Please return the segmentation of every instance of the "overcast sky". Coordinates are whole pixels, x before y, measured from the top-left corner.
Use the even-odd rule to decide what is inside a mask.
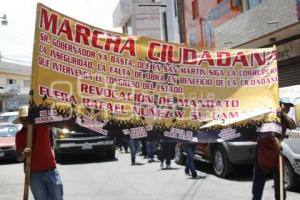
[[[0,14],[1,18],[6,13],[8,22],[7,26],[0,25],[0,50],[3,61],[10,62],[17,62],[26,65],[31,65],[35,20],[37,2],[40,2],[53,9],[70,17],[102,29],[120,32],[122,28],[113,28],[112,15],[115,8],[119,1],[120,0],[38,0],[0,0]]]

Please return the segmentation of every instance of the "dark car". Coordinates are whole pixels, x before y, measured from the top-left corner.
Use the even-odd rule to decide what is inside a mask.
[[[71,131],[67,129],[52,128],[53,147],[57,162],[61,162],[64,155],[71,154],[80,154],[91,153],[100,154],[105,153],[108,159],[115,159],[115,150],[116,142],[114,138],[101,135],[92,131],[82,132]]]
[[[0,124],[0,160],[16,159],[15,136],[16,136],[17,129],[17,126],[11,123],[4,123],[4,122]]]
[[[205,162],[212,163],[213,169],[216,175],[223,178],[229,177],[233,173],[235,165],[252,164],[255,156],[255,150],[257,143],[252,141],[245,141],[241,142],[226,142],[212,143],[196,144],[195,153],[195,160],[203,161]],[[186,155],[183,149],[181,144],[177,144],[175,148],[175,162],[179,164],[183,164],[186,158],[185,157]]]

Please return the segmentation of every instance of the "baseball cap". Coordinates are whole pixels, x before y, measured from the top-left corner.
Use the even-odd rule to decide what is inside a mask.
[[[291,101],[290,98],[280,98],[280,103],[288,104],[292,107],[294,107],[294,105]]]

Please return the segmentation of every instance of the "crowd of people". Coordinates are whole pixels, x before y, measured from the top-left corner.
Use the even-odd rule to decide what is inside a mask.
[[[136,162],[136,158],[137,154],[138,154],[148,160],[149,163],[155,162],[154,155],[155,153],[157,157],[157,162],[160,162],[160,167],[163,171],[163,169],[171,169],[171,162],[175,156],[175,143],[167,140],[162,139],[157,141],[135,140],[131,139],[125,140],[127,139],[122,139],[118,141],[117,148],[121,151],[125,150],[125,153],[130,153],[131,159],[131,165],[140,165],[140,163]],[[185,174],[192,177],[194,179],[198,177],[195,166],[194,162],[195,144],[189,143],[183,143],[182,146],[187,155],[185,166]],[[129,146],[130,152],[127,150]]]
[[[28,112],[28,107],[24,106],[19,109],[19,116],[13,123],[21,123],[23,126],[16,136],[16,153],[18,161],[25,161],[27,157],[31,157],[30,180],[30,188],[35,200],[63,200],[63,185],[58,171],[56,167],[56,162],[51,147],[49,134],[51,129],[44,125],[34,125],[33,130],[32,145],[28,147],[27,140]],[[269,132],[269,134],[263,134],[258,138],[257,143],[256,156],[253,167],[253,175],[252,200],[261,200],[267,175],[272,172],[274,181],[275,195],[275,200],[281,200],[278,161],[281,149],[282,149],[281,142],[284,138],[287,129],[293,129],[296,127],[295,123],[287,114],[294,105],[287,99],[281,99],[280,106],[277,111],[278,117],[280,117],[282,130],[281,134],[277,134],[273,132]],[[135,158],[138,152],[151,163],[155,161],[154,154],[156,153],[159,161],[161,169],[171,169],[171,161],[175,155],[175,144],[163,139],[156,141],[125,139],[121,139],[117,145],[122,151],[124,147],[126,154],[130,152],[131,160],[131,165],[139,165]],[[184,173],[193,178],[198,178],[194,163],[194,156],[195,144],[187,143],[182,145],[187,156]],[[283,195],[285,200],[286,196],[285,190]]]

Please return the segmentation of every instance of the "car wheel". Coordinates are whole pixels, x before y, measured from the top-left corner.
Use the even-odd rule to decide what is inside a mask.
[[[175,157],[174,159],[177,164],[181,165],[185,163],[186,159],[187,158],[183,155],[183,151],[181,147],[181,144],[176,144],[175,147]]]
[[[228,159],[224,149],[221,146],[217,145],[214,151],[213,158],[213,169],[215,173],[218,177],[225,178],[229,176],[233,173],[234,168],[233,166]]]
[[[115,149],[113,150],[107,151],[107,159],[113,160],[114,158],[115,160]]]
[[[299,183],[298,179],[296,178],[298,178],[291,165],[289,161],[285,158],[284,161],[284,178],[285,188],[288,190],[292,190],[296,188],[297,188],[297,187]]]

